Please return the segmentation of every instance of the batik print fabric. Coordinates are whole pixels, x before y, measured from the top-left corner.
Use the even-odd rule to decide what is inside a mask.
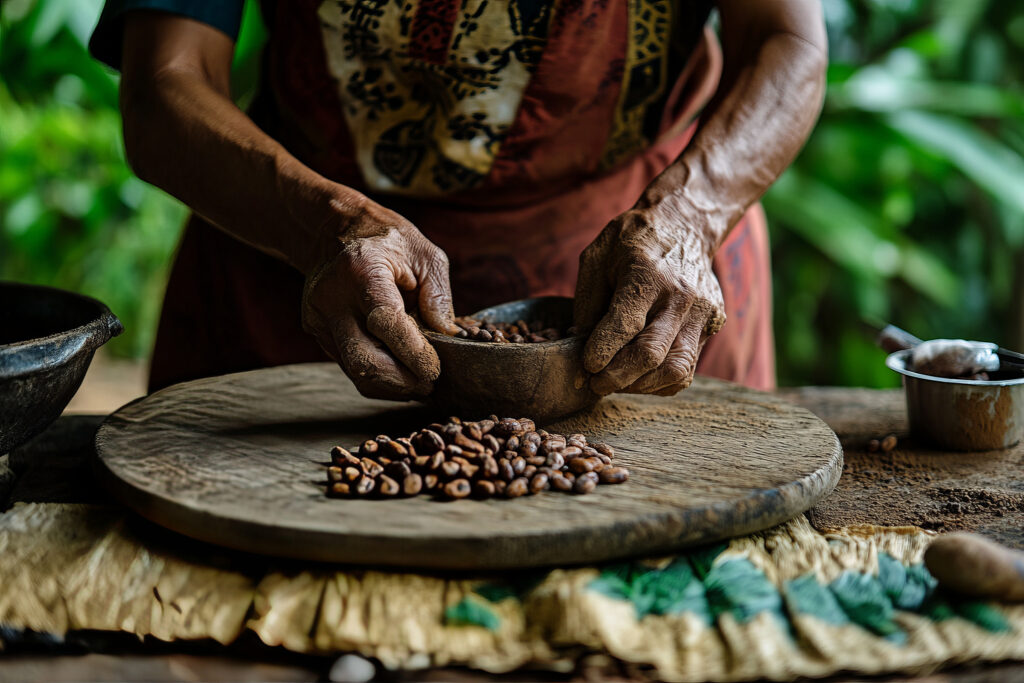
[[[617,96],[608,99],[606,93],[576,93],[574,80],[563,82],[565,97],[585,100],[600,94],[614,104],[603,113],[607,129],[596,139],[588,129],[575,145],[590,153],[578,155],[593,171],[610,166],[652,144],[649,108],[656,107],[666,90],[674,16],[671,0],[605,0],[595,3],[578,0],[326,0],[318,8],[327,69],[336,82],[337,93],[354,148],[356,161],[369,190],[418,196],[444,195],[485,184],[509,137],[530,132],[518,119],[530,116],[522,101],[531,97],[531,83],[549,46],[563,56],[559,68],[569,80],[595,51],[603,57],[604,90],[617,85]],[[597,44],[586,41],[586,30],[566,33],[565,26],[578,23],[583,10],[582,28],[592,27]],[[621,50],[611,41],[599,42],[610,33],[622,33]],[[558,77],[550,72],[541,78]]]

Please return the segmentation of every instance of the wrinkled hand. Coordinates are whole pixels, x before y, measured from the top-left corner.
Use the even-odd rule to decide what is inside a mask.
[[[328,355],[337,362],[362,394],[368,397],[400,400],[426,396],[441,371],[438,356],[406,311],[403,291],[414,302],[424,323],[438,332],[455,333],[447,256],[405,219],[393,212],[372,203],[342,232],[340,252],[307,276],[303,297],[303,325],[317,340]]]
[[[720,330],[725,321],[724,302],[718,281],[712,270],[712,258],[706,240],[698,230],[685,226],[678,216],[662,217],[653,209],[633,209],[614,219],[581,255],[575,302],[575,323],[582,331],[592,330],[584,351],[584,368],[593,375],[590,387],[601,396],[614,392],[672,395],[691,384],[699,355],[708,338]]]

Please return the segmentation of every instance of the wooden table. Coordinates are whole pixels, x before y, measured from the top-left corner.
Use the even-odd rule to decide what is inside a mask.
[[[930,468],[924,449],[906,437],[906,421],[901,391],[811,387],[779,391],[785,398],[818,414],[837,432],[844,446],[846,465],[835,494],[807,514],[818,528],[879,521],[881,503],[890,523],[918,525],[942,531],[958,529],[978,530],[1016,548],[1024,548],[1024,484],[1018,477],[1024,470],[1024,447],[986,456],[943,456],[960,459],[963,467]],[[76,633],[61,644],[50,643],[44,636],[26,634],[0,656],[0,680],[232,680],[327,681],[333,660],[299,655],[265,646],[250,637],[225,648],[215,644],[142,642],[122,634]],[[8,484],[0,471],[0,510],[16,502],[108,503],[107,495],[93,483],[89,460],[93,454],[92,438],[104,416],[64,416],[47,431],[9,457],[14,482]],[[522,672],[497,677],[455,668],[384,676],[383,680],[411,681],[562,680],[641,680],[643,674],[602,655],[583,660],[571,676]],[[921,679],[897,677],[870,680],[967,682],[1024,680],[1024,664],[1012,663],[993,666],[963,667]],[[900,437],[900,446],[894,454],[867,453],[866,441],[891,433]],[[830,680],[857,680],[841,676]]]

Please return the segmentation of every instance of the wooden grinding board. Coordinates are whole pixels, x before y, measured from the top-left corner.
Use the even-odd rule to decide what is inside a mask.
[[[764,529],[801,513],[832,491],[842,471],[842,452],[836,436],[820,419],[771,395],[713,380],[701,379],[674,398],[621,395],[606,398],[590,412],[549,425],[554,432],[580,432],[613,445],[632,478],[623,485],[600,485],[594,493],[582,496],[551,492],[515,499],[436,501],[425,495],[410,499],[344,500],[325,498],[325,466],[332,445],[353,446],[381,432],[400,437],[438,418],[427,407],[365,399],[333,364],[309,364],[278,367],[200,380],[174,386],[123,407],[107,419],[97,434],[98,473],[119,499],[152,521],[197,539],[250,552],[320,561],[429,568],[478,569],[575,564],[667,551]]]

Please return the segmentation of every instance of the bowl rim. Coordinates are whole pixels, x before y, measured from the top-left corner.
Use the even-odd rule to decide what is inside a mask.
[[[576,345],[587,340],[584,335],[577,334],[552,341],[538,342],[525,342],[485,343],[456,337],[435,331],[425,327],[421,323],[420,330],[429,340],[437,341],[470,347],[489,349],[489,348],[498,349],[505,347],[526,348],[554,348],[561,345],[567,347]],[[488,309],[530,301],[538,301],[556,299],[572,301],[572,298],[554,295],[544,295],[505,302],[486,307],[469,315],[468,317],[476,317]]]
[[[919,373],[906,368],[907,358],[911,353],[913,349],[904,349],[892,353],[887,356],[885,363],[888,368],[904,376],[926,381],[949,384],[984,387],[988,386],[995,387],[1024,385],[1024,377],[1002,380],[975,380],[941,377]]]
[[[84,324],[48,335],[0,345],[0,378],[9,379],[24,376],[63,365],[81,352],[94,350],[123,332],[123,325],[107,306],[95,298],[54,287],[9,281],[0,281],[0,288],[28,292],[43,292],[70,300],[76,300],[89,306],[94,310],[95,316]],[[28,357],[16,362],[25,353]]]

